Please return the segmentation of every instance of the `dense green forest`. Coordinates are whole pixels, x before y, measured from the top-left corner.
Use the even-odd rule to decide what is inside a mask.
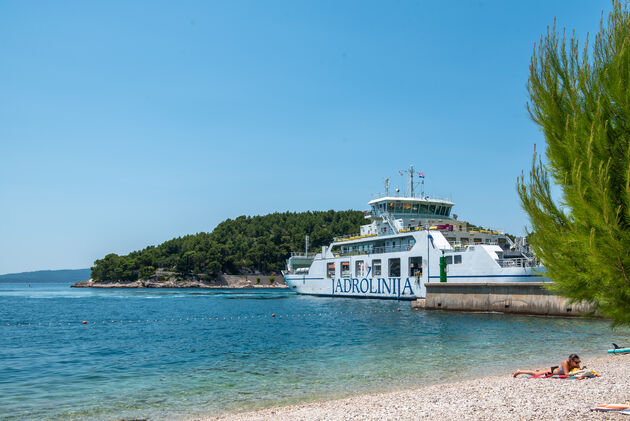
[[[222,222],[210,233],[199,233],[169,240],[157,246],[150,246],[140,251],[135,251],[125,256],[110,254],[95,262],[92,272],[92,279],[96,281],[133,281],[139,278],[146,279],[154,275],[158,268],[184,275],[194,275],[211,279],[219,273],[235,274],[256,271],[263,273],[281,272],[291,251],[304,250],[305,235],[309,235],[311,248],[315,250],[330,243],[335,236],[359,232],[360,225],[365,223],[364,214],[359,211],[336,211],[330,210],[298,213],[286,212],[253,217],[243,216]]]

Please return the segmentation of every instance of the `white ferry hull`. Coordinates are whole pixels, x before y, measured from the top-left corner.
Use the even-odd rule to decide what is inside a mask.
[[[303,294],[322,296],[408,300],[426,297],[426,282],[440,282],[440,257],[446,253],[459,256],[461,264],[449,264],[447,271],[447,282],[539,282],[543,280],[539,272],[543,268],[525,267],[503,267],[496,258],[497,246],[477,245],[458,252],[453,250],[441,234],[422,231],[408,234],[409,238],[413,237],[413,246],[405,247],[405,250],[391,253],[363,254],[348,256],[336,256],[328,250],[314,259],[306,274],[284,273],[285,282],[293,291]],[[389,276],[388,263],[393,260],[397,262],[396,270],[400,276]],[[421,261],[419,270],[413,270],[410,263],[415,259]],[[340,267],[351,268],[350,272],[340,273]],[[375,262],[378,262],[378,275],[374,275]],[[333,268],[335,276],[328,276],[327,271]]]
[[[383,299],[410,300],[418,298],[421,290],[420,281],[414,277],[410,278],[403,278],[399,277],[389,278],[332,278],[328,279],[324,278],[312,278],[308,276],[290,275],[285,275],[285,281],[290,288],[301,294],[336,297]]]
[[[426,286],[415,277],[378,278],[329,278],[314,278],[307,275],[285,275],[285,281],[288,286],[297,293],[309,295],[336,297],[382,299],[413,300],[417,298],[424,298],[426,294]],[[448,277],[448,282],[484,282],[489,283],[512,282],[542,282],[543,278],[530,268],[525,268],[520,274],[490,275],[467,275]],[[431,282],[440,282],[439,276],[431,276]]]

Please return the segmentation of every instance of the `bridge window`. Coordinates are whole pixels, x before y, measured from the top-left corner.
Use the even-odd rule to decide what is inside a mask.
[[[400,271],[401,267],[400,262],[400,258],[392,258],[390,259],[389,260],[389,268],[388,273],[389,277],[399,277],[401,276]]]
[[[330,278],[334,278],[336,272],[335,263],[333,262],[327,264],[327,277]]]
[[[461,264],[462,262],[462,255],[456,255],[452,256],[454,257],[454,264]]]
[[[344,262],[341,262],[341,277],[347,278],[345,277],[351,277],[350,266],[350,262],[348,261]]]
[[[453,257],[451,256],[446,256],[445,259],[446,264],[452,264],[453,262]]]
[[[376,260],[372,260],[372,264],[373,274],[375,276],[379,276],[382,274],[381,271],[381,260],[379,259],[374,259]]]

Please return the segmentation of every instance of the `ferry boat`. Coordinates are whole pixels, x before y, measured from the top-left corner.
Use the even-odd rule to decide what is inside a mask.
[[[412,165],[409,170],[409,195],[389,194],[389,179],[385,179],[385,194],[370,201],[370,210],[365,212],[365,218],[371,222],[360,227],[360,233],[335,238],[329,246],[323,246],[320,253],[308,253],[308,238],[305,252],[292,253],[283,275],[288,286],[298,293],[323,296],[412,300],[426,295],[425,282],[542,282],[540,272],[544,270],[528,249],[524,238],[511,238],[502,231],[468,228],[467,222],[459,221],[457,215],[451,213],[454,203],[450,200],[425,196],[423,190],[418,198],[414,193],[414,176],[419,177],[424,187],[424,174],[415,172]]]

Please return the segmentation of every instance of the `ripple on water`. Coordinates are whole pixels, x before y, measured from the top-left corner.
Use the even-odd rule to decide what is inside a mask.
[[[0,286],[0,388],[0,419],[73,419],[170,418],[256,408],[279,403],[292,403],[390,389],[510,371],[517,361],[524,366],[548,365],[572,352],[588,355],[603,352],[611,342],[630,343],[628,331],[611,331],[607,322],[595,320],[410,311],[408,303],[299,296],[287,290],[96,290],[70,289],[67,285]],[[17,321],[36,324],[16,326]]]

